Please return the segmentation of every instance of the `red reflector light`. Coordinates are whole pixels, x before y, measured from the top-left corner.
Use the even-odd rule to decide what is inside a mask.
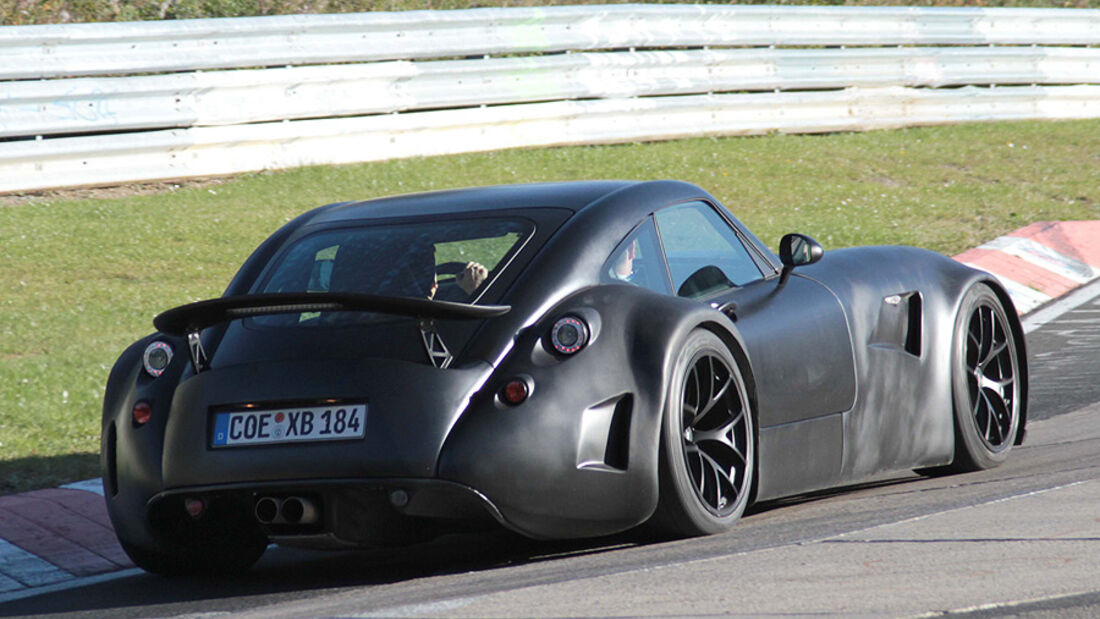
[[[513,405],[517,405],[525,401],[529,394],[529,389],[527,383],[518,379],[514,379],[506,384],[501,394],[503,400],[508,404]]]
[[[184,506],[188,514],[193,518],[200,518],[206,509],[205,501],[200,498],[188,497],[184,502]]]
[[[135,404],[132,413],[134,422],[139,426],[143,425],[150,420],[152,413],[152,409],[149,403],[143,401]]]

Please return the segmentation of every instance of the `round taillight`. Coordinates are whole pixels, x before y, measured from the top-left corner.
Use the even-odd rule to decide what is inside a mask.
[[[173,351],[170,345],[164,342],[158,341],[148,345],[143,354],[143,367],[148,374],[154,377],[159,377],[165,370],[171,361],[173,356]]]
[[[152,413],[152,407],[148,402],[142,401],[134,405],[132,413],[134,423],[139,426],[146,424],[151,419]]]
[[[587,324],[582,320],[574,316],[565,316],[556,321],[551,332],[551,342],[555,350],[562,354],[570,355],[575,353],[585,346],[589,338],[589,330]]]
[[[501,399],[506,403],[513,406],[520,404],[526,400],[530,393],[529,385],[523,379],[514,379],[505,384],[501,392]]]

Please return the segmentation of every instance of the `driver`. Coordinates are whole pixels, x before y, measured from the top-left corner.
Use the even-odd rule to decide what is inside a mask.
[[[376,288],[380,294],[464,302],[487,280],[489,270],[478,262],[467,262],[463,268],[455,274],[455,283],[458,290],[443,288],[448,293],[437,297],[440,291],[434,245],[429,242],[413,242],[382,274]]]
[[[634,262],[639,241],[635,239],[625,248],[615,260],[611,269],[610,276],[615,280],[632,283],[634,279]]]

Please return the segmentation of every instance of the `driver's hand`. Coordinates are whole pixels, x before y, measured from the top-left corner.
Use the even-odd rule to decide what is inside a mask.
[[[474,262],[469,262],[463,270],[456,274],[456,283],[467,295],[472,294],[486,279],[489,271],[481,264]]]

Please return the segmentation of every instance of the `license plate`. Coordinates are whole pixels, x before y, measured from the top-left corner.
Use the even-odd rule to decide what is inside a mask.
[[[358,439],[365,437],[365,421],[367,406],[364,402],[333,405],[257,410],[240,410],[219,412],[214,415],[211,445],[215,448],[254,445]]]

